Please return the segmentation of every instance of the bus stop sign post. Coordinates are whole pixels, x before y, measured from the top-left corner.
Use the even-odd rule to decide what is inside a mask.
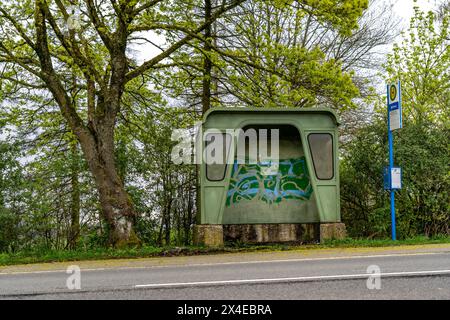
[[[394,167],[393,142],[393,135],[391,131],[402,128],[401,90],[401,85],[399,80],[397,84],[388,84],[387,89],[388,122],[389,159],[389,167],[385,168],[384,177],[384,183],[385,189],[390,190],[390,200],[391,224],[392,240],[396,240],[396,227],[395,204],[395,190],[401,189],[401,168],[397,167]]]

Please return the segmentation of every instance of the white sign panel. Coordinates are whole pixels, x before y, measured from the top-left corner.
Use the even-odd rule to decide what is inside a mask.
[[[397,167],[393,167],[392,169],[391,167],[391,189],[400,189],[402,188],[401,175],[401,168]]]
[[[401,97],[401,90],[400,81],[396,84],[389,84],[387,87],[388,102],[389,118],[389,130],[391,131],[402,128],[402,120]]]
[[[389,112],[389,120],[390,128],[388,128],[392,131],[402,128],[401,120],[400,109],[396,109]]]

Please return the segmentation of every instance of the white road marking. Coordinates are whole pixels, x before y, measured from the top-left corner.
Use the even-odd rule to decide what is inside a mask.
[[[240,261],[224,262],[200,263],[189,264],[189,263],[174,265],[168,265],[162,266],[158,265],[152,266],[124,267],[115,267],[85,268],[87,269],[81,268],[81,272],[104,271],[127,270],[132,270],[162,268],[191,267],[211,266],[230,265],[260,264],[269,263],[279,263],[292,262],[313,261],[336,260],[366,259],[373,258],[405,257],[413,256],[436,255],[449,254],[449,251],[442,251],[438,252],[428,252],[408,253],[386,254],[365,255],[345,256],[324,257],[318,258],[297,258],[289,259],[267,260]],[[5,275],[39,274],[56,273],[66,273],[66,269],[60,269],[56,270],[32,271],[10,272],[0,272],[0,276]],[[76,260],[71,262],[67,262],[67,266],[76,264]]]
[[[218,281],[187,282],[181,283],[167,283],[153,284],[135,285],[134,288],[165,288],[174,287],[212,285],[230,285],[234,284],[271,283],[296,282],[304,281],[325,280],[343,280],[367,278],[375,274],[364,274],[331,275],[301,277],[279,278],[255,279],[224,280]],[[382,277],[407,276],[434,275],[441,275],[450,274],[450,270],[432,270],[430,271],[414,271],[402,272],[380,273],[379,276]]]

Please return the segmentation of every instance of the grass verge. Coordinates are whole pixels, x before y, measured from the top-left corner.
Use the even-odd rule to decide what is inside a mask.
[[[396,246],[450,243],[450,236],[443,236],[434,238],[420,237],[395,241],[388,239],[379,239],[373,240],[348,238],[341,240],[332,240],[319,244],[278,244],[254,245],[238,243],[228,244],[226,246],[218,248],[196,247],[192,246],[184,247],[158,247],[146,246],[139,248],[118,249],[108,248],[85,249],[71,250],[36,250],[22,251],[14,253],[0,253],[0,266],[24,264],[74,261],[91,260],[120,259],[146,258],[151,257],[176,256],[202,255],[207,254],[246,252],[253,252],[320,249],[333,248],[383,247],[394,247]]]

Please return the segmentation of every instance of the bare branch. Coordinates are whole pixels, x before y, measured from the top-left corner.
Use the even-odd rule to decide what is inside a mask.
[[[133,16],[135,16],[139,14],[139,13],[148,9],[156,5],[162,1],[163,0],[150,0],[152,1],[148,1],[140,6],[141,7],[136,8],[132,13]]]
[[[126,83],[142,74],[153,67],[155,65],[168,57],[191,40],[195,38],[201,32],[215,21],[224,13],[234,8],[246,0],[234,0],[231,4],[227,6],[223,6],[212,15],[210,19],[206,21],[193,31],[189,33],[183,38],[177,42],[160,54],[150,60],[145,62],[139,67],[134,70],[129,72],[126,76]]]
[[[10,15],[0,6],[0,11],[3,15],[6,18],[11,22],[20,35],[30,47],[34,49],[35,47],[35,45],[31,40],[26,34],[21,25]]]
[[[90,19],[94,26],[97,32],[110,52],[114,51],[114,46],[113,39],[112,35],[108,32],[108,30],[106,26],[100,18],[98,14],[97,9],[93,1],[94,0],[85,0],[85,2],[87,6]]]

